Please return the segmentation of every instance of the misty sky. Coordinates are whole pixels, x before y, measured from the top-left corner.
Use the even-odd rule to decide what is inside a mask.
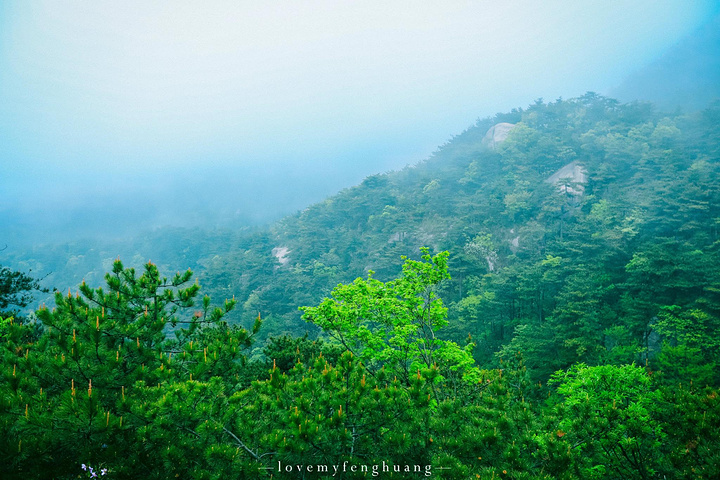
[[[0,221],[23,223],[31,229],[36,218],[57,229],[85,221],[77,208],[83,204],[93,223],[108,217],[107,205],[132,210],[138,225],[193,222],[203,215],[231,214],[244,221],[291,212],[370,175],[414,163],[428,156],[436,147],[474,123],[477,118],[527,105],[540,97],[549,100],[578,96],[589,90],[604,93],[717,14],[720,9],[715,1],[636,1],[288,2],[119,2],[89,1],[0,1]]]

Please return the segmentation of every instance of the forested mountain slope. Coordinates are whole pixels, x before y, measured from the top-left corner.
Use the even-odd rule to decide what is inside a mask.
[[[483,365],[496,365],[498,356],[520,351],[540,378],[575,361],[596,362],[643,361],[660,350],[662,321],[674,307],[672,318],[685,319],[717,314],[718,260],[718,104],[693,114],[667,115],[644,103],[625,104],[590,93],[581,98],[544,103],[482,120],[438,149],[431,158],[400,171],[370,176],[361,183],[264,229],[244,230],[162,229],[119,242],[85,242],[36,248],[32,251],[4,252],[5,263],[38,276],[49,274],[42,284],[63,290],[84,281],[96,285],[117,257],[138,268],[150,258],[165,271],[193,270],[213,298],[236,298],[240,304],[229,320],[250,326],[259,313],[266,319],[260,338],[286,333],[315,335],[320,331],[301,320],[298,307],[316,304],[340,282],[349,282],[372,271],[377,279],[387,280],[399,274],[402,255],[417,259],[420,247],[449,251],[450,280],[440,286],[451,320],[448,335],[459,341],[471,336],[476,345],[475,356]],[[488,136],[490,129],[502,134],[494,139]]]
[[[480,121],[416,166],[370,178],[267,229],[248,232],[157,231],[132,243],[84,248],[81,243],[28,253],[26,262],[36,268],[44,258],[87,280],[26,316],[12,307],[26,307],[39,286],[31,277],[3,268],[0,276],[0,478],[51,478],[204,479],[227,478],[315,478],[568,479],[717,479],[720,475],[720,340],[720,257],[717,250],[720,221],[720,105],[687,115],[663,115],[648,104],[624,104],[589,93],[581,98],[545,103]],[[133,264],[150,251],[162,259],[134,269],[106,258],[110,251],[129,251]],[[200,284],[181,264],[199,271]]]
[[[707,324],[696,328],[716,328],[720,281],[717,249],[720,196],[718,145],[720,114],[717,104],[699,113],[675,116],[657,112],[649,103],[624,104],[590,93],[580,98],[546,103],[539,101],[527,109],[482,120],[441,147],[430,159],[401,171],[371,176],[363,182],[276,224],[271,230],[244,239],[228,254],[215,256],[203,274],[203,283],[222,296],[235,295],[241,302],[245,319],[268,315],[267,332],[301,332],[307,328],[300,320],[297,306],[314,304],[336,285],[373,272],[385,281],[398,273],[401,255],[416,257],[421,246],[450,251],[450,280],[443,284],[442,297],[450,307],[452,334],[457,341],[471,335],[478,346],[475,356],[483,363],[494,364],[497,353],[523,352],[528,364],[542,377],[573,362],[641,362],[660,348],[660,332],[672,336],[663,322],[684,322],[702,317]],[[498,123],[514,124],[506,139],[494,146],[485,138],[489,128]],[[549,182],[559,171],[561,179]]]

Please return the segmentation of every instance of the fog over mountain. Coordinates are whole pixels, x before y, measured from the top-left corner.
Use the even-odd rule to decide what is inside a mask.
[[[6,2],[0,5],[0,148],[3,243],[18,246],[31,242],[55,242],[83,236],[115,237],[162,225],[228,227],[266,224],[358,182],[368,175],[418,162],[481,117],[527,105],[539,98],[573,97],[588,91],[606,92],[677,44],[718,15],[716,2],[557,2],[468,2],[419,7],[408,3],[374,2],[341,6],[328,2],[256,6],[235,3],[151,5],[141,2],[125,4],[121,10],[109,2],[37,2]]]
[[[0,4],[0,480],[94,478],[149,479],[342,478],[544,479],[577,480],[720,479],[720,125],[719,4],[716,0],[443,1],[431,2],[309,0],[305,2],[26,0]]]
[[[624,101],[640,100],[653,102],[660,108],[667,110],[678,108],[688,111],[705,108],[712,101],[720,98],[720,15],[714,18],[670,48],[656,60],[632,73],[618,86],[609,91],[610,95]]]

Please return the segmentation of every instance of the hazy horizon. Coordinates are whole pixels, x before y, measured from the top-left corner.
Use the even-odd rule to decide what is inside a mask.
[[[285,3],[279,6],[229,2],[163,4],[131,3],[119,11],[111,2],[29,2],[0,4],[0,158],[3,168],[0,214],[8,238],[15,241],[71,238],[96,233],[110,237],[129,230],[166,225],[241,226],[266,222],[315,202],[370,175],[418,162],[480,118],[528,105],[541,96],[549,101],[595,91],[603,95],[715,17],[720,9],[714,2],[615,2],[515,2],[501,3],[462,2],[420,7],[414,4],[370,2],[348,5],[331,2]]]

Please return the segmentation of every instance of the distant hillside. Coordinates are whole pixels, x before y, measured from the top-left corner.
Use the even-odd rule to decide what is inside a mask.
[[[397,276],[404,256],[418,258],[421,247],[450,252],[450,280],[444,283],[440,293],[449,311],[448,335],[457,341],[473,338],[476,358],[483,365],[494,365],[500,357],[522,352],[530,368],[541,378],[574,362],[599,363],[641,362],[658,353],[663,339],[656,324],[670,308],[682,320],[702,315],[717,319],[720,311],[720,106],[694,113],[665,115],[646,103],[624,104],[589,92],[580,98],[543,103],[482,120],[441,147],[428,159],[399,171],[375,175],[266,229],[211,231],[196,229],[164,229],[125,241],[98,243],[81,242],[20,252],[4,251],[2,263],[42,277],[44,285],[64,289],[84,281],[99,286],[113,259],[120,256],[127,266],[139,267],[150,258],[166,273],[192,268],[206,292],[216,299],[235,297],[240,303],[228,319],[247,325],[260,313],[265,322],[260,337],[320,332],[302,320],[298,307],[315,305],[337,285],[373,273],[381,281]]]
[[[705,107],[712,101],[720,98],[720,15],[669,50],[662,56],[651,64],[640,69],[630,76],[620,85],[608,93],[623,101],[641,100],[654,102],[660,109],[669,110],[680,107],[687,111],[697,110]]]
[[[496,353],[523,351],[530,365],[547,373],[576,361],[641,361],[660,345],[653,325],[664,306],[720,312],[718,238],[720,221],[720,111],[716,108],[689,115],[668,116],[657,113],[651,104],[624,104],[591,93],[579,98],[534,106],[485,119],[441,147],[430,159],[400,171],[368,177],[365,181],[276,224],[272,229],[241,239],[225,253],[207,260],[201,281],[222,298],[234,295],[241,301],[242,320],[248,322],[259,313],[268,318],[264,333],[302,332],[310,328],[301,321],[297,306],[315,304],[340,282],[348,282],[374,271],[377,278],[386,280],[398,274],[402,255],[417,257],[423,245],[436,251],[449,250],[451,279],[441,293],[450,310],[452,335],[459,340],[471,335],[478,343],[478,360],[492,363]],[[489,130],[498,123],[514,124],[504,141],[493,141]]]
[[[115,478],[328,478],[331,466],[344,479],[384,474],[389,478],[417,478],[426,472],[439,479],[720,479],[720,240],[720,104],[693,114],[660,115],[650,103],[623,103],[590,93],[579,98],[542,103],[480,121],[413,168],[374,176],[268,228],[249,231],[158,230],[126,242],[47,246],[12,258],[37,272],[62,271],[53,281],[85,278],[87,283],[26,318],[0,318],[0,479],[102,477]],[[0,298],[7,306],[36,286],[4,269]],[[143,274],[111,261],[116,251]],[[400,256],[418,257],[424,245],[438,254],[415,261]],[[193,284],[191,272],[173,275],[188,266],[199,272],[200,286]],[[302,321],[298,306],[322,329],[322,333]],[[261,313],[251,332],[234,324],[248,325]],[[113,269],[103,282],[100,270]]]

